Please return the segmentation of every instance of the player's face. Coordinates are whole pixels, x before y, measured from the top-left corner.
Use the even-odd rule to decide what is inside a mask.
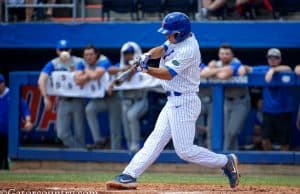
[[[85,49],[84,52],[83,56],[85,61],[89,64],[92,65],[96,64],[97,60],[97,55],[94,50],[95,49]]]
[[[271,67],[275,67],[280,65],[281,63],[281,58],[277,56],[268,56],[267,59],[268,59],[268,63]]]
[[[228,49],[220,48],[219,53],[219,58],[224,64],[228,64],[233,58],[233,53],[231,49]]]
[[[167,35],[167,39],[172,43],[175,44],[176,43],[175,34],[169,34],[171,35]]]
[[[57,49],[56,52],[59,57],[61,55],[59,54],[63,51],[66,51],[70,53],[71,55],[71,49],[67,48],[65,49]]]
[[[130,63],[128,62],[134,59],[134,54],[132,53],[124,53],[124,56],[123,54],[125,64],[129,65],[128,64]]]
[[[6,87],[5,84],[5,83],[3,80],[1,83],[0,81],[0,93],[1,95],[4,91]]]

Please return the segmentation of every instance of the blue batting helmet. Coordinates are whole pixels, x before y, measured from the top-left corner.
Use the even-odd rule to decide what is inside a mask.
[[[162,27],[158,29],[158,32],[164,35],[168,35],[176,33],[176,36],[175,36],[177,43],[182,41],[186,39],[189,35],[191,31],[191,24],[188,16],[185,14],[181,12],[172,12],[165,16],[162,22]]]

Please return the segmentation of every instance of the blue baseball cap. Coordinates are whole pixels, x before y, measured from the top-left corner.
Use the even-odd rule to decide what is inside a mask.
[[[5,80],[3,75],[1,73],[0,75],[0,82],[4,82]]]
[[[62,50],[61,49],[67,50],[71,48],[70,47],[68,41],[64,39],[60,40],[59,40],[56,46],[56,49]]]

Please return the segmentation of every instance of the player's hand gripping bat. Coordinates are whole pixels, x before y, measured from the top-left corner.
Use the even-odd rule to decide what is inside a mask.
[[[131,67],[127,70],[123,72],[119,75],[117,77],[113,82],[113,85],[119,86],[120,85],[130,77],[132,73],[133,70],[134,72],[139,65],[139,59],[136,59],[131,61],[130,62]]]

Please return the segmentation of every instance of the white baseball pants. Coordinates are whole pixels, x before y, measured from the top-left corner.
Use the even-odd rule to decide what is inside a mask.
[[[195,133],[195,123],[201,111],[201,102],[196,93],[192,93],[188,94],[184,94],[181,96],[174,96],[168,97],[168,101],[161,112],[156,123],[155,128],[146,141],[143,147],[133,158],[123,172],[135,178],[139,177],[157,158],[171,138],[172,138],[175,150],[178,156],[185,161],[213,168],[222,168],[227,162],[227,157],[222,154],[217,154],[207,149],[193,144]]]

